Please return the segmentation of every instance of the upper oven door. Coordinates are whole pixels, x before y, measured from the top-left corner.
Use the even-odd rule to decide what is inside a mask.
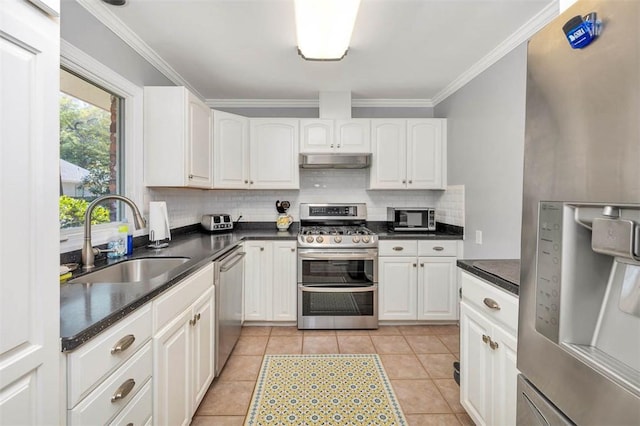
[[[310,286],[358,287],[374,285],[377,281],[377,249],[352,250],[326,249],[298,249],[298,283]]]

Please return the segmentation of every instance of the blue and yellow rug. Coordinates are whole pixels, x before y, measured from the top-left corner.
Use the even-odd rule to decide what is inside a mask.
[[[374,354],[358,355],[265,355],[246,419],[245,425],[408,425],[378,356]]]

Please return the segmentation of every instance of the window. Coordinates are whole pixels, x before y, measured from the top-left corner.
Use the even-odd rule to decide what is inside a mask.
[[[61,69],[60,88],[60,228],[72,228],[82,226],[84,222],[84,214],[89,203],[98,197],[106,194],[123,193],[123,116],[124,99],[68,71]],[[94,211],[91,224],[117,222],[122,220],[119,202],[101,204]]]

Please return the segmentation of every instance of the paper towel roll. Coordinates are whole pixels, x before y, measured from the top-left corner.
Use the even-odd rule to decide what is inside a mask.
[[[150,241],[160,241],[166,239],[171,239],[168,215],[166,204],[164,201],[158,201],[156,202],[150,202],[149,207],[149,237]]]

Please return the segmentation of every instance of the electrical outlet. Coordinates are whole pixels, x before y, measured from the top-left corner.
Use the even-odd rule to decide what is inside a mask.
[[[478,244],[482,244],[482,231],[478,230],[476,230],[475,233],[475,243]]]

